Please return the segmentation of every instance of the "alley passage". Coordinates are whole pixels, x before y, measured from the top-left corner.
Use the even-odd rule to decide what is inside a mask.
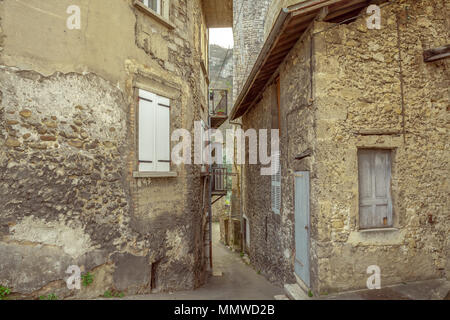
[[[203,287],[194,291],[189,291],[177,292],[173,294],[156,294],[132,297],[128,297],[128,299],[139,300],[273,300],[275,295],[283,294],[283,289],[269,283],[263,276],[259,275],[252,267],[245,264],[242,260],[239,253],[232,252],[219,242],[220,235],[219,224],[215,223],[213,226],[213,257],[215,272],[220,271],[224,274],[219,277],[211,277],[207,284]]]

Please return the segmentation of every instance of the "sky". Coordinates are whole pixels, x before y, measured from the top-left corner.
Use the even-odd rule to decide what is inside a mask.
[[[233,35],[232,28],[211,28],[210,31],[210,44],[216,44],[222,47],[227,48],[232,48],[234,43],[233,42]]]

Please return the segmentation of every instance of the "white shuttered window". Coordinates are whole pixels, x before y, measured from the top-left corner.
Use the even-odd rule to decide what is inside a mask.
[[[139,90],[139,132],[138,136],[139,146],[139,172],[170,172],[170,100],[144,90]]]
[[[393,226],[393,214],[391,192],[391,150],[359,150],[358,154],[359,170],[359,197],[360,225],[361,229],[384,228]]]
[[[272,211],[277,214],[280,214],[281,204],[281,171],[280,154],[278,154],[280,153],[274,154],[272,161],[273,161],[279,165],[276,166],[278,170],[272,174],[271,179],[272,179],[271,186],[271,195]]]

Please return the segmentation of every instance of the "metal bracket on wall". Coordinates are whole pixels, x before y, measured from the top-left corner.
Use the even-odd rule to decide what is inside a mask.
[[[220,196],[215,200],[213,201],[211,205],[213,205],[225,196],[226,195],[222,195]]]
[[[311,149],[307,149],[307,150],[300,154],[295,157],[295,160],[301,160],[305,158],[310,157],[312,155],[312,151]]]

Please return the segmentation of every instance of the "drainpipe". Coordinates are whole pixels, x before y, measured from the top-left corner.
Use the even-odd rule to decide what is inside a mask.
[[[209,161],[209,176],[210,180],[209,187],[209,237],[210,235],[209,242],[209,249],[210,261],[210,265],[211,273],[213,269],[212,250],[212,193],[214,177],[213,174],[212,163],[213,162]],[[209,105],[208,107],[208,128],[211,128],[211,117],[209,114]],[[207,138],[210,139],[210,137]]]
[[[243,229],[244,225],[243,216],[243,188],[242,190],[243,182],[243,178],[242,180],[243,174],[243,166],[241,163],[240,168],[241,166],[240,175],[240,201],[240,213],[241,233],[241,252],[245,251],[244,248],[244,241],[243,237],[244,233]],[[229,121],[230,124],[233,125],[239,126],[242,130],[243,126],[241,123]]]
[[[212,243],[212,196],[213,176],[212,165],[213,164],[209,163],[209,176],[210,180],[209,187],[209,235],[209,249],[210,267],[211,273],[213,272]],[[208,126],[208,130],[211,129],[211,125],[210,102],[210,84],[208,84],[207,98]],[[211,47],[210,43],[208,43],[208,75],[210,75],[211,66],[209,62],[211,61]],[[209,42],[209,33],[210,31],[208,27],[208,42]],[[210,141],[210,136],[208,136],[208,140]]]

